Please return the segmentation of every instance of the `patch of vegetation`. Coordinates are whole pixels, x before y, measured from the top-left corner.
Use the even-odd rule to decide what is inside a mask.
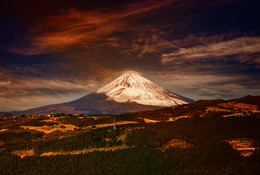
[[[44,126],[45,125],[50,126],[58,124],[57,122],[47,122],[36,119],[33,119],[27,122],[22,124],[22,125],[29,126]]]
[[[197,144],[214,142],[218,142],[220,140],[231,138],[251,138],[259,143],[260,143],[260,134],[259,130],[260,126],[260,118],[251,117],[243,118],[231,117],[227,118],[217,117],[210,118],[198,118],[184,119],[180,119],[174,122],[154,123],[146,124],[146,128],[141,130],[135,130],[127,135],[127,145],[135,145],[141,147],[160,147],[168,141],[174,138],[182,139],[196,145]]]
[[[75,116],[73,116],[69,118],[62,118],[58,120],[60,122],[66,124],[70,124],[74,125],[78,127],[84,127],[92,125],[102,124],[107,123],[112,123],[113,121],[113,119],[111,118],[103,118],[95,120],[96,119],[90,118],[79,118]]]
[[[40,132],[32,132],[34,133],[30,132],[1,132],[0,135],[0,141],[4,142],[5,144],[12,143],[16,144],[20,143],[29,142],[38,138],[44,135]]]
[[[62,138],[55,138],[51,140],[41,140],[37,141],[27,140],[29,141],[25,142],[22,140],[17,139],[16,143],[12,142],[8,142],[8,144],[1,145],[7,150],[10,151],[23,150],[34,149],[35,153],[39,155],[44,152],[63,152],[75,150],[81,150],[85,148],[98,148],[102,147],[111,146],[121,145],[124,143],[120,140],[117,140],[117,137],[121,135],[125,134],[127,128],[133,128],[140,125],[134,124],[131,124],[127,125],[117,126],[117,130],[113,130],[112,127],[108,127],[100,128],[85,132],[76,132],[78,133],[71,136],[70,136]],[[27,133],[28,136],[31,133]],[[15,137],[14,140],[16,140]]]
[[[8,128],[8,129],[13,130],[20,129],[20,125],[18,123],[17,125],[13,125],[9,127]]]
[[[136,121],[136,122],[144,124],[144,120],[142,119],[137,119],[130,116],[125,116],[117,115],[119,116],[115,116],[101,117],[96,119],[89,117],[84,117],[80,118],[76,116],[73,116],[65,118],[60,118],[58,121],[65,124],[70,124],[74,125],[78,127],[84,127],[94,125],[104,124],[107,123],[112,123],[114,122],[114,118],[116,118],[116,122],[121,121]]]
[[[144,120],[142,119],[135,118],[130,115],[123,114],[121,115],[117,115],[113,116],[116,118],[116,121],[133,121],[137,122],[141,124],[145,124]]]
[[[113,130],[112,127],[99,128],[97,129],[86,132],[82,132],[76,135],[59,139],[55,139],[41,142],[34,146],[35,151],[38,155],[44,152],[63,152],[75,150],[81,150],[85,148],[98,148],[102,147],[111,146],[121,145],[124,143],[120,140],[117,140],[117,137],[125,133],[126,131],[126,127],[124,126],[119,126],[118,125],[117,130]],[[106,139],[106,138],[110,140],[106,140]]]

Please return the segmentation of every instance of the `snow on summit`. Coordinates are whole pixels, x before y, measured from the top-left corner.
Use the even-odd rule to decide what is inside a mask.
[[[143,77],[137,72],[130,71],[125,73],[113,81],[101,88],[96,91],[95,93],[107,95],[109,97],[105,100],[113,100],[120,103],[131,102],[135,102],[139,104],[145,105],[160,106],[173,106],[190,103],[192,100],[186,98],[171,92],[162,87]]]

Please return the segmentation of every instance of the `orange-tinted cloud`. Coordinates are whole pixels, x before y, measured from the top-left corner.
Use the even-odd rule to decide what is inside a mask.
[[[153,10],[157,8],[171,4],[178,0],[151,1],[149,0],[136,3],[119,6],[112,8],[107,8],[97,9],[85,11],[79,11],[73,8],[72,8],[65,14],[58,16],[53,16],[48,18],[45,22],[41,22],[35,27],[31,29],[27,37],[28,44],[20,46],[17,46],[10,48],[10,51],[20,54],[25,55],[34,55],[41,54],[64,51],[65,50],[72,46],[79,45],[88,45],[92,42],[109,40],[111,36],[108,36],[114,32],[119,32],[132,30],[136,30],[136,23],[140,17],[140,14]]]

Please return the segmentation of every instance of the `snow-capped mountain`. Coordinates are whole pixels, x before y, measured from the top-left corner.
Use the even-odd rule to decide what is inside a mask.
[[[163,88],[149,80],[143,77],[139,74],[135,72],[126,72],[115,80],[94,92],[76,100],[70,102],[59,104],[50,105],[17,112],[17,115],[24,113],[25,114],[45,114],[53,112],[65,113],[70,114],[87,114],[92,115],[115,114],[131,112],[143,111],[161,108],[164,107],[173,106],[190,103],[194,101],[171,92]]]
[[[113,100],[120,103],[133,102],[144,105],[161,106],[173,106],[190,103],[192,101],[181,96],[171,92],[163,88],[149,80],[141,76],[139,73],[130,71],[132,72],[127,72],[122,75],[110,83],[103,87],[97,90],[96,93],[101,94],[105,94],[108,98],[105,100]]]

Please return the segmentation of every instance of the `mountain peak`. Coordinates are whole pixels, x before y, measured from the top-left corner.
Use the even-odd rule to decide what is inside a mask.
[[[108,97],[107,100],[112,100],[121,103],[129,102],[133,102],[144,105],[161,106],[174,106],[184,104],[191,102],[191,100],[171,92],[163,88],[142,76],[138,72],[132,71],[128,71],[110,83],[99,89],[94,93],[104,94]]]
[[[135,71],[129,70],[127,71],[126,71],[121,75],[140,75],[140,73]]]

